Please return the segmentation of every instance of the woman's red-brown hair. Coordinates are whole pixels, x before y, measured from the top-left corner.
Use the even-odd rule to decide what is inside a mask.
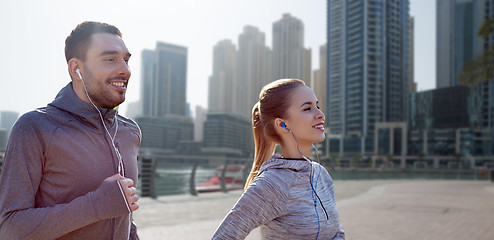
[[[244,186],[244,190],[248,188],[253,179],[257,176],[259,170],[262,164],[270,158],[274,152],[277,143],[281,143],[281,137],[276,133],[274,122],[276,118],[288,118],[287,114],[287,110],[291,103],[291,94],[293,90],[301,86],[306,86],[303,81],[296,79],[281,79],[272,82],[264,86],[261,91],[259,96],[259,100],[254,106],[252,112],[252,117],[253,131],[255,146],[255,150],[253,166]]]

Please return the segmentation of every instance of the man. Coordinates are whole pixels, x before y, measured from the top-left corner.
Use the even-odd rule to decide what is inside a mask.
[[[137,180],[137,155],[141,137],[140,129],[134,122],[116,114],[116,107],[125,100],[125,93],[131,73],[128,64],[130,54],[123,41],[119,30],[115,27],[104,23],[94,22],[83,22],[76,27],[66,39],[65,53],[69,71],[72,81],[59,92],[55,100],[47,106],[22,115],[12,129],[5,155],[0,178],[0,239],[137,239],[136,230],[131,218],[131,212],[138,209],[136,190],[134,184]]]

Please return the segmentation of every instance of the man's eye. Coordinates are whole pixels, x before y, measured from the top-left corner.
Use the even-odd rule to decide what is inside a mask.
[[[105,61],[109,62],[113,62],[116,60],[113,58],[107,58],[109,59],[105,59]]]

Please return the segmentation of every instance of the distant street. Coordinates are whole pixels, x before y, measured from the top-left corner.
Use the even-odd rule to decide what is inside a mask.
[[[486,181],[383,180],[372,180],[370,181],[335,181],[336,197],[342,223],[348,239],[377,239],[381,240],[392,239],[494,239],[494,202],[494,184]],[[144,240],[171,239],[187,240],[191,239],[209,239],[223,218],[240,196],[241,190],[226,194],[222,193],[203,194],[197,197],[188,195],[166,196],[157,199],[143,198],[140,202],[141,207],[134,215],[140,237]],[[259,232],[255,229],[247,239],[260,239]]]

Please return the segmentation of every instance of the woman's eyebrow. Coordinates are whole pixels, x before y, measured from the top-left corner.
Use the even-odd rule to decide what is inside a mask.
[[[308,101],[309,102],[305,102],[299,107],[303,107],[305,105],[312,105],[312,102]]]

